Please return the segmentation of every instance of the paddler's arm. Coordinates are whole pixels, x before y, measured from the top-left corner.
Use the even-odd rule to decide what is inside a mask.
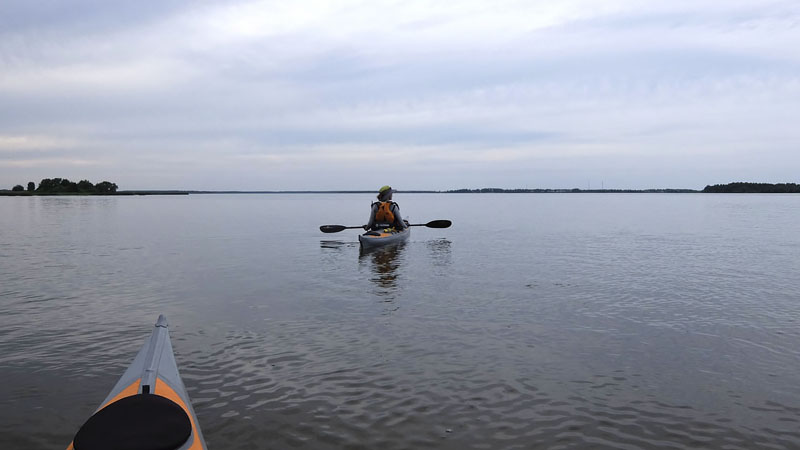
[[[406,227],[405,223],[403,220],[399,210],[399,206],[395,203],[393,203],[392,206],[392,211],[395,217],[395,227],[399,229],[405,229]]]
[[[373,228],[375,224],[375,218],[377,211],[377,204],[373,203],[371,207],[371,211],[369,220],[367,224],[363,226],[365,230],[369,230]]]

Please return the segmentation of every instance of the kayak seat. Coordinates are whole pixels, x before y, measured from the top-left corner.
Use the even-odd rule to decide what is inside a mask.
[[[369,231],[363,234],[373,236],[380,236],[381,234],[380,232],[376,231],[372,230],[374,231]]]
[[[192,426],[188,415],[178,404],[164,397],[153,394],[139,394],[124,398],[105,407],[91,416],[79,430],[73,441],[75,450],[176,450],[191,437]]]

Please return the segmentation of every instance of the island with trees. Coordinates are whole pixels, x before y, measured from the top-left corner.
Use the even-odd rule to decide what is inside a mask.
[[[734,182],[734,183],[711,185],[706,186],[702,192],[707,193],[800,193],[800,185],[793,183],[780,183],[776,184],[764,183],[742,182]]]
[[[22,185],[16,185],[10,190],[0,190],[0,195],[7,196],[42,196],[65,195],[114,195],[118,196],[131,195],[188,195],[188,191],[166,190],[149,190],[119,191],[116,183],[105,181],[94,184],[88,180],[82,180],[76,183],[65,178],[45,178],[40,181],[38,188],[33,181],[27,183],[27,188]]]
[[[27,183],[27,189],[21,185],[16,185],[9,191],[1,192],[7,195],[113,195],[117,193],[118,188],[117,184],[108,181],[104,181],[94,184],[87,180],[82,180],[76,183],[65,178],[44,178],[40,182],[37,188],[33,181]]]

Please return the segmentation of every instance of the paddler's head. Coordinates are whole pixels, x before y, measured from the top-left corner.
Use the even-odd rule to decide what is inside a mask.
[[[382,186],[379,190],[377,197],[379,201],[387,201],[392,199],[392,193],[395,192],[389,185]]]

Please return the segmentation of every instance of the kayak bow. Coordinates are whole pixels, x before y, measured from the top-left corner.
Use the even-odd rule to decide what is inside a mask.
[[[160,315],[151,335],[145,342],[138,354],[98,409],[80,428],[67,450],[98,450],[102,449],[131,450],[206,450],[206,446],[194,411],[178,371],[168,331],[168,325],[165,317]]]

